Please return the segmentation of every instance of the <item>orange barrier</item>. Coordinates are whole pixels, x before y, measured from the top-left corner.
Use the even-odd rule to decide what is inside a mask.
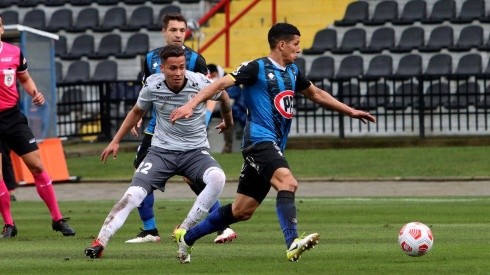
[[[71,179],[69,175],[65,157],[61,141],[59,138],[47,138],[38,143],[41,159],[46,170],[53,182],[60,181],[67,181]],[[21,158],[11,151],[11,158],[14,170],[16,181],[20,184],[34,184],[33,176]]]

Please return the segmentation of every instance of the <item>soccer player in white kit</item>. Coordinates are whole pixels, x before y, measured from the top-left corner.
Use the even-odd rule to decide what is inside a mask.
[[[223,189],[225,182],[225,175],[219,164],[208,152],[209,146],[206,129],[206,112],[205,103],[197,106],[193,115],[174,124],[170,123],[170,115],[173,110],[185,104],[201,90],[210,84],[211,80],[202,74],[186,71],[184,50],[180,47],[175,45],[167,45],[160,51],[161,65],[161,74],[155,74],[148,77],[140,93],[136,104],[126,117],[120,128],[109,145],[105,148],[101,155],[101,161],[105,162],[110,155],[117,156],[120,141],[138,122],[151,107],[156,110],[157,122],[151,146],[147,155],[135,172],[130,186],[119,202],[116,203],[105,220],[96,240],[92,242],[91,246],[85,249],[85,254],[91,258],[100,258],[110,238],[123,224],[131,211],[139,205],[147,195],[157,189],[164,191],[166,182],[170,178],[176,175],[185,176],[193,182],[205,186],[181,225],[193,225],[206,216],[210,208],[217,200]],[[221,101],[221,112],[223,120],[216,128],[222,132],[233,125],[230,101],[227,92],[223,91],[211,99]]]

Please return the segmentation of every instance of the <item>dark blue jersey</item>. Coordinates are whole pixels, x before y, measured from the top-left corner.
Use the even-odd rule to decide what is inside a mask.
[[[184,45],[184,49],[186,60],[186,70],[201,73],[208,76],[208,71],[206,62],[204,58],[199,54],[190,48]],[[144,76],[143,81],[145,82],[147,78],[151,75],[156,73],[160,73],[160,65],[161,63],[159,55],[162,47],[153,50],[147,53],[145,60],[144,69]],[[156,119],[155,115],[152,110],[152,116],[150,121],[144,133],[153,134],[156,123]]]
[[[248,110],[247,121],[244,131],[242,146],[243,149],[259,142],[267,141],[271,141],[275,143],[284,151],[287,139],[290,129],[293,116],[294,104],[294,94],[307,88],[312,84],[299,71],[296,65],[292,64],[282,67],[267,57],[263,57],[250,62],[243,63],[235,72],[231,73],[236,85],[243,85],[244,101]]]

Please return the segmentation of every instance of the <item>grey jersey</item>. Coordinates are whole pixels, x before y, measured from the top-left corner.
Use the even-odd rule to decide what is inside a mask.
[[[157,122],[152,142],[152,146],[175,151],[185,151],[198,148],[209,148],[209,143],[207,137],[205,116],[206,110],[204,103],[199,104],[195,109],[192,116],[187,119],[182,119],[178,120],[172,125],[170,121],[170,115],[173,110],[185,104],[201,90],[210,84],[212,81],[202,74],[189,71],[185,72],[186,83],[183,89],[178,92],[171,91],[164,82],[165,76],[161,73],[154,74],[148,77],[140,93],[136,104],[140,109],[148,110],[152,105],[155,110]],[[215,100],[221,96],[220,92],[211,99]]]

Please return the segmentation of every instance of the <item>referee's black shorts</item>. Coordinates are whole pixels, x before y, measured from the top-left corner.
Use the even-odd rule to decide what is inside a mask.
[[[21,113],[17,106],[10,109],[6,110],[0,112],[0,137],[3,142],[12,150],[19,156],[35,151],[39,149],[35,138],[32,131],[28,125],[28,121],[25,115]]]

